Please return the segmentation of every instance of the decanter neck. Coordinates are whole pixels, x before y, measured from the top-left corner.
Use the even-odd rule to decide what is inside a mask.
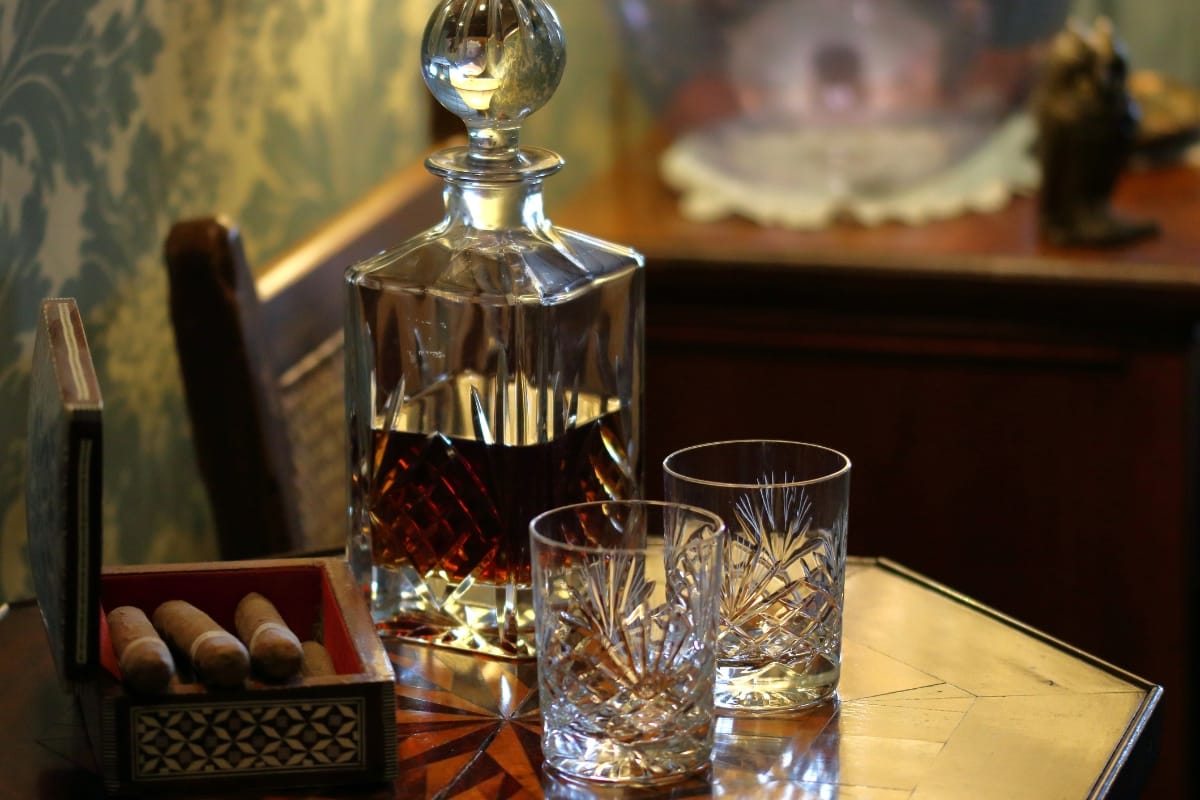
[[[548,224],[543,210],[542,180],[492,181],[458,180],[452,178],[446,180],[444,195],[447,219],[453,225],[464,225],[470,228],[491,231],[516,228],[541,229]]]

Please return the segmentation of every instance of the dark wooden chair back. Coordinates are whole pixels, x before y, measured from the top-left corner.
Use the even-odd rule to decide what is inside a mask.
[[[221,218],[190,219],[172,225],[163,250],[169,279],[169,303],[197,462],[211,503],[222,559],[244,558],[289,551],[333,548],[344,544],[347,521],[347,461],[345,451],[343,338],[344,270],[353,263],[396,244],[435,223],[442,213],[441,183],[417,164],[400,172],[264,268],[256,281],[247,263],[236,225]]]

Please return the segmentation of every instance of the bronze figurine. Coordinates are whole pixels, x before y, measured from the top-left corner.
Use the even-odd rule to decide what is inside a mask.
[[[1109,203],[1114,187],[1132,152],[1139,125],[1139,111],[1127,86],[1128,61],[1108,19],[1100,18],[1089,31],[1074,22],[1055,37],[1032,102],[1038,126],[1038,155],[1042,170],[1042,186],[1039,198],[1039,222],[1042,235],[1051,243],[1064,246],[1115,246],[1156,234],[1159,227],[1152,221],[1129,220],[1112,213]]]

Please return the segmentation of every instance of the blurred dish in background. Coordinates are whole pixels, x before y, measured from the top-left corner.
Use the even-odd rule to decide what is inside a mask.
[[[627,46],[631,77],[658,121],[675,139],[663,158],[664,179],[684,193],[684,212],[705,220],[735,212],[767,224],[812,227],[846,214],[867,223],[897,218],[916,223],[971,208],[990,208],[1036,183],[1027,152],[1030,125],[1010,119],[1026,100],[1043,46],[1064,23],[1069,0],[631,0],[618,0],[616,6]]]

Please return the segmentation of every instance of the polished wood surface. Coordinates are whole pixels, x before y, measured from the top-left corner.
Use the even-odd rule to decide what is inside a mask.
[[[650,796],[921,798],[1135,797],[1155,752],[1161,689],[1046,637],[889,562],[854,560],[848,569],[841,702],[806,713],[762,718],[719,717],[712,771]],[[394,785],[307,795],[302,793],[271,796],[447,798],[586,797],[613,795],[561,784],[542,772],[535,664],[499,662],[441,649],[393,644],[389,651],[396,674],[399,776]],[[0,798],[100,797],[99,779],[69,698],[56,686],[36,607],[26,604],[0,623],[0,705],[0,743],[6,766],[0,773]]]
[[[1063,250],[1039,242],[1034,201],[1023,197],[993,215],[968,215],[917,227],[840,224],[813,233],[770,229],[736,218],[701,224],[685,219],[657,174],[655,147],[638,148],[563,207],[549,209],[555,223],[634,246],[647,254],[645,457],[648,493],[659,491],[658,464],[670,451],[706,440],[765,436],[821,442],[848,453],[854,465],[849,538],[851,551],[886,554],[987,603],[1165,685],[1164,746],[1146,797],[1189,797],[1200,784],[1191,755],[1199,746],[1193,676],[1197,673],[1196,524],[1196,333],[1200,309],[1200,171],[1182,166],[1129,173],[1119,186],[1114,205],[1131,216],[1157,219],[1163,236],[1118,250]]]

